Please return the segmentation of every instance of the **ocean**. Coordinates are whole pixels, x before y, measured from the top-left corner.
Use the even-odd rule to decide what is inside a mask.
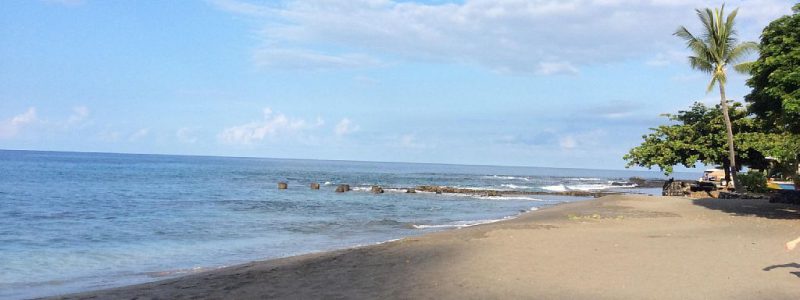
[[[604,190],[645,193],[654,191],[625,185],[629,177],[664,178],[659,172],[546,168],[277,159],[25,151],[0,150],[0,299],[14,299],[47,296],[153,281],[246,262],[370,244],[441,230],[454,229],[511,218],[524,212],[561,203],[588,199],[556,195],[516,195],[493,197],[427,193],[407,194],[402,188],[424,185],[438,185],[465,188],[527,191]],[[354,190],[346,193],[334,193],[337,184],[350,184]],[[371,185],[380,185],[387,191],[383,195],[369,192]],[[695,179],[700,174],[678,173],[676,178]],[[288,190],[277,190],[277,182],[288,182]],[[319,191],[308,188],[313,181],[321,184]]]

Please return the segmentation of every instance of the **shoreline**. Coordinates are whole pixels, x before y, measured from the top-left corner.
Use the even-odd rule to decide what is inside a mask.
[[[521,214],[512,219],[453,230],[445,230],[375,244],[247,263],[136,285],[51,297],[57,299],[158,297],[163,298],[261,298],[449,298],[543,297],[548,298],[653,298],[653,291],[667,298],[800,298],[800,280],[789,271],[800,271],[800,266],[791,267],[797,255],[781,250],[783,240],[797,235],[800,230],[800,214],[795,207],[756,200],[691,199],[636,195],[615,195],[590,200],[560,204]],[[723,269],[733,271],[728,276],[713,276]],[[666,252],[652,246],[656,243],[671,250]],[[692,270],[705,276],[684,276]],[[769,267],[789,269],[765,271]],[[727,227],[742,228],[736,232]]]

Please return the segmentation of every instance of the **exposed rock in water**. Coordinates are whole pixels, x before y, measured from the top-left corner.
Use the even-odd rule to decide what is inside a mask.
[[[288,184],[285,182],[279,182],[277,186],[278,186],[278,189],[286,189],[288,188]]]
[[[628,182],[637,186],[637,187],[644,188],[652,188],[663,187],[665,180],[659,179],[646,179],[638,177],[632,177],[628,179]]]
[[[372,186],[371,188],[371,192],[376,194],[380,194],[385,192],[384,191],[380,186]]]
[[[452,193],[474,195],[492,196],[513,195],[554,195],[573,196],[594,197],[598,197],[615,194],[621,194],[620,192],[600,191],[587,191],[579,190],[557,191],[503,191],[487,189],[467,189],[442,186],[429,186],[425,185],[416,187],[416,190],[423,192],[432,192],[437,194],[448,193]]]
[[[310,186],[311,189],[316,190],[320,189],[320,184],[315,182],[313,183],[311,183]]]
[[[488,191],[486,191],[485,196],[494,197],[498,197],[503,195],[498,191],[490,190]]]
[[[339,193],[343,193],[349,191],[350,191],[350,186],[346,184],[341,184],[336,188],[335,192]]]
[[[407,190],[406,188],[406,193],[416,193],[416,190],[413,188],[408,188]]]

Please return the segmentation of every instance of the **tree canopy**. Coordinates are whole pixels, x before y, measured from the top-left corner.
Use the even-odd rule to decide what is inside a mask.
[[[727,140],[721,105],[709,107],[704,104],[697,102],[688,110],[680,111],[676,114],[667,114],[663,115],[674,123],[670,125],[663,125],[656,128],[651,128],[652,132],[643,136],[644,142],[640,145],[630,150],[623,158],[628,161],[627,166],[639,166],[649,168],[657,166],[666,174],[672,173],[674,165],[682,165],[689,168],[695,167],[698,162],[709,165],[729,166],[728,157]],[[747,118],[748,113],[740,103],[733,102],[729,107],[729,113],[733,126],[737,132],[752,132],[756,126],[752,118]],[[740,147],[736,158],[748,165],[763,165],[763,156],[751,147]]]
[[[727,104],[728,100],[725,94],[725,88],[727,80],[727,68],[732,67],[736,72],[745,73],[749,71],[752,62],[743,62],[749,54],[758,50],[758,45],[752,42],[739,42],[737,38],[737,32],[735,28],[735,19],[738,13],[738,8],[734,10],[726,16],[724,3],[720,8],[713,10],[709,8],[703,10],[697,9],[696,13],[703,26],[703,31],[699,36],[695,36],[682,26],[673,34],[684,40],[692,54],[688,59],[692,68],[711,75],[711,79],[706,92],[711,91],[715,85],[719,87],[720,103],[726,132],[728,157],[724,165],[727,180],[731,174],[737,192],[743,192],[737,178],[736,172],[738,168],[734,132]]]
[[[750,105],[750,111],[763,120],[767,130],[775,132],[788,132],[800,135],[800,4],[796,4],[793,9],[793,15],[784,16],[770,23],[763,31],[760,43],[760,56],[752,65],[751,73],[752,77],[746,82],[752,88],[752,92],[744,98]]]

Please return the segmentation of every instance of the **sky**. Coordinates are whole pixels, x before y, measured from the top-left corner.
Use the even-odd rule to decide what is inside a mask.
[[[709,76],[690,69],[685,58],[688,54],[682,41],[671,34],[682,24],[694,32],[701,30],[693,9],[719,6],[720,1],[654,0],[477,0],[449,1],[333,0],[278,1],[232,0],[182,1],[10,0],[0,2],[0,149],[142,153],[441,163],[616,169],[625,168],[624,154],[652,127],[667,123],[662,114],[687,108],[694,102],[719,103],[718,93],[705,93]],[[792,1],[772,0],[727,1],[727,8],[740,8],[737,24],[741,40],[758,41],[761,30],[773,19],[791,12]],[[743,75],[730,75],[727,97],[740,101],[749,92]]]

